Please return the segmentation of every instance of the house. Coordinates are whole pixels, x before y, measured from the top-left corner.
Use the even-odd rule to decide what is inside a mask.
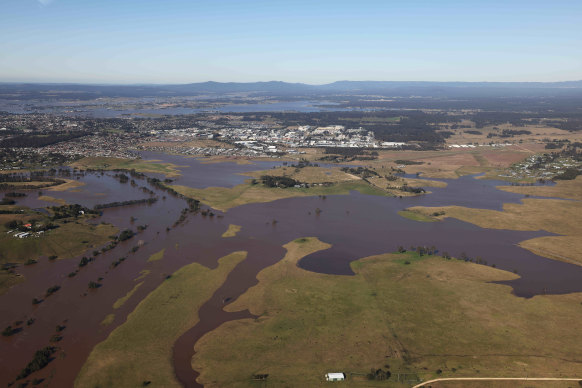
[[[331,382],[334,381],[344,381],[345,379],[345,374],[343,373],[327,373],[325,376],[326,380]]]

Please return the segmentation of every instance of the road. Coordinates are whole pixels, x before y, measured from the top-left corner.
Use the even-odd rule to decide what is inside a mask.
[[[468,377],[464,378],[442,378],[430,380],[416,385],[412,388],[418,388],[426,386],[427,384],[439,382],[444,381],[482,381],[480,380],[489,381],[526,381],[582,381],[582,378],[536,378],[532,377],[512,378],[475,378]]]

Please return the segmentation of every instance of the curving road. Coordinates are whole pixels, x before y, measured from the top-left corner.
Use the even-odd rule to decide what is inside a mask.
[[[444,381],[478,381],[482,380],[487,381],[496,381],[494,380],[503,381],[510,381],[514,380],[519,381],[582,381],[582,378],[535,378],[531,377],[513,378],[474,378],[469,377],[465,378],[442,378],[430,380],[416,385],[412,388],[418,388],[423,387],[427,384]]]

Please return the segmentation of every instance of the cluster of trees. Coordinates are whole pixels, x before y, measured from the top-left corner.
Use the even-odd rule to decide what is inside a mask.
[[[89,132],[81,131],[76,132],[54,133],[40,135],[32,134],[19,135],[0,141],[0,148],[26,148],[30,147],[34,148],[38,148],[58,143],[75,139],[89,135]]]
[[[125,257],[122,257],[112,262],[112,264],[110,266],[111,269],[113,269],[117,267],[119,265],[128,258]]]
[[[581,170],[577,168],[567,168],[566,170],[559,174],[555,176],[554,175],[554,179],[559,180],[572,180],[576,178],[577,176],[582,175],[582,170]]]
[[[297,185],[301,185],[301,182],[289,177],[283,176],[276,176],[264,175],[260,177],[262,182],[265,186],[273,188],[275,187],[282,188],[286,188],[293,187]]]
[[[475,124],[476,128],[482,128],[486,126],[494,126],[508,123],[514,126],[522,127],[528,124],[535,124],[539,122],[539,119],[534,115],[526,113],[512,112],[488,111],[472,113],[469,117]]]
[[[24,149],[13,149],[9,148],[1,149],[0,147],[0,168],[25,167],[50,166],[57,166],[64,165],[71,161],[79,159],[82,155],[65,155],[53,152],[45,154],[32,153]]]
[[[439,251],[438,250],[434,245],[430,247],[422,246],[418,246],[416,247],[412,246],[408,249],[412,252],[416,252],[419,256],[429,255],[433,255],[437,253]],[[400,253],[404,253],[408,250],[402,246],[399,246],[397,251]]]
[[[50,287],[46,290],[45,297],[49,297],[50,296],[59,290],[60,290],[61,287],[59,285],[55,285]]]
[[[364,160],[372,160],[377,159],[378,155],[378,151],[371,150],[364,148],[358,148],[334,147],[327,147],[323,150],[325,154],[330,154],[342,156],[344,160],[362,160],[362,156]]]
[[[82,257],[80,261],[78,266],[81,267],[83,267],[87,265],[91,262],[94,261],[94,258]]]
[[[18,333],[22,331],[22,328],[17,326],[15,327],[12,326],[12,325],[8,325],[2,332],[2,336],[8,337]]]
[[[399,165],[421,165],[425,163],[421,161],[406,160],[398,159],[393,162]]]
[[[7,192],[3,194],[5,195],[3,196],[7,197],[16,198],[20,197],[24,197],[28,196],[24,193],[14,192]]]
[[[500,134],[490,133],[488,134],[487,138],[497,137],[506,138],[512,137],[520,135],[529,135],[533,132],[526,130],[516,130],[504,129]]]
[[[548,141],[545,145],[545,149],[560,149],[564,147],[568,142],[568,140],[562,140],[556,139],[553,141],[549,141],[549,139],[545,140]]]
[[[133,237],[135,234],[131,229],[127,229],[123,231],[117,236],[117,240],[121,242],[129,239]]]
[[[306,167],[317,167],[320,165],[312,163],[308,160],[304,158],[300,158],[300,159],[297,164],[292,164],[289,166],[298,169],[300,169]],[[288,162],[284,162],[283,165],[286,165],[287,163]]]
[[[561,129],[566,130],[571,132],[580,131],[582,130],[582,117],[571,117],[564,120],[558,120],[554,122],[548,123],[548,124],[558,128]]]
[[[52,357],[57,350],[55,347],[46,347],[35,352],[33,359],[19,374],[17,377],[17,380],[22,379],[27,377],[31,374],[47,366],[53,359]]]
[[[384,370],[380,368],[378,369],[372,368],[371,371],[367,375],[368,380],[372,380],[383,381],[389,379],[391,376],[391,372],[388,370]]]
[[[127,183],[129,181],[129,177],[126,175],[122,173],[116,173],[115,175],[114,173],[114,178],[118,179],[120,183]]]
[[[345,167],[341,168],[341,171],[355,175],[359,176],[363,178],[367,178],[375,176],[379,176],[379,174],[375,171],[361,166],[356,168]]]
[[[9,229],[16,230],[23,232],[29,231],[34,232],[45,231],[57,228],[58,226],[52,223],[53,222],[40,223],[36,220],[30,220],[27,222],[31,224],[31,227],[26,227],[22,220],[11,220],[4,225]]]
[[[50,207],[52,214],[51,219],[54,220],[66,218],[77,218],[81,215],[86,215],[91,214],[95,215],[100,213],[96,210],[89,209],[78,204],[69,204],[71,205],[54,206]]]
[[[88,288],[91,289],[96,289],[101,287],[102,285],[99,283],[94,281],[90,281],[88,285]]]
[[[400,187],[399,188],[400,191],[418,194],[425,193],[426,191],[426,190],[420,187],[413,187],[409,186],[406,184],[405,184]]]
[[[0,201],[0,205],[13,205],[17,202],[15,200],[10,198],[5,197],[1,200]]]

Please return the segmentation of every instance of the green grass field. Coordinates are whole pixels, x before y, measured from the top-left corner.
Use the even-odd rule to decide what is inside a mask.
[[[151,386],[164,387],[181,387],[174,375],[172,360],[172,346],[179,336],[198,322],[198,310],[205,301],[209,299],[218,287],[225,281],[226,277],[238,263],[245,259],[247,252],[235,252],[220,259],[218,268],[211,270],[197,263],[190,264],[177,271],[144,299],[127,318],[126,322],[114,330],[106,340],[96,346],[85,363],[75,382],[75,386],[84,388],[97,387],[140,387],[146,381],[151,381]]]
[[[61,258],[70,258],[79,255],[88,250],[102,245],[110,240],[109,236],[117,234],[118,229],[109,224],[104,224],[92,225],[87,223],[82,219],[62,224],[56,229],[47,231],[39,237],[30,237],[22,239],[16,238],[11,235],[0,232],[0,245],[3,249],[0,253],[0,262],[23,262],[30,258],[37,259],[41,256],[48,256],[55,255]],[[1,230],[6,229],[2,226]]]
[[[402,210],[404,211],[399,211],[398,214],[403,217],[409,219],[416,221],[425,222],[434,222],[438,221],[438,220],[431,216],[426,215],[419,212],[416,212],[408,210]]]
[[[359,260],[351,264],[356,276],[333,276],[304,271],[296,266],[297,261],[309,253],[330,247],[314,238],[298,239],[286,245],[287,254],[283,260],[258,274],[259,283],[226,308],[230,311],[248,309],[260,318],[227,322],[196,343],[193,367],[201,373],[199,381],[207,387],[255,387],[261,385],[251,380],[252,374],[269,374],[267,386],[301,387],[327,385],[323,380],[326,372],[345,372],[351,378],[341,386],[403,386],[393,378],[383,382],[366,381],[365,375],[372,368],[389,369],[394,374],[401,372],[413,373],[425,380],[437,377],[502,377],[542,376],[553,377],[582,375],[582,340],[579,323],[582,319],[582,294],[543,296],[526,299],[513,296],[509,287],[490,282],[516,278],[514,274],[482,265],[432,256],[419,256],[414,253],[384,254]]]
[[[165,253],[165,249],[162,249],[162,250],[153,254],[148,258],[148,262],[152,262],[157,261],[163,259]]]
[[[227,231],[224,232],[221,237],[225,238],[234,237],[236,236],[239,231],[240,233],[241,227],[242,226],[231,224],[229,224]]]
[[[350,193],[350,191],[358,191],[363,194],[386,196],[393,196],[389,192],[368,184],[361,180],[353,181],[341,182],[328,187],[320,186],[315,186],[308,188],[268,188],[261,184],[253,185],[249,183],[242,184],[231,188],[211,187],[203,189],[198,189],[177,185],[171,185],[172,188],[183,195],[196,199],[209,206],[218,210],[225,211],[234,207],[250,203],[256,203],[269,202],[285,198],[320,195],[345,195]]]

